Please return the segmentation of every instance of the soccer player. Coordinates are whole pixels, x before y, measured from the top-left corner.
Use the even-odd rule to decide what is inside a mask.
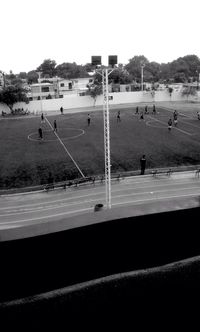
[[[154,103],[152,113],[153,114],[155,115],[156,113],[156,108]]]
[[[139,107],[137,105],[135,114],[139,114]]]
[[[41,123],[44,123],[45,122],[43,112],[41,115]]]
[[[174,122],[175,128],[177,126],[178,120],[178,115],[176,114],[174,114]]]
[[[145,114],[148,114],[148,108],[146,104],[145,109]]]
[[[41,126],[38,130],[40,140],[41,139],[43,139],[43,132]]]
[[[87,117],[88,126],[90,126],[91,118],[90,114],[88,112],[88,119]]]
[[[60,110],[61,114],[63,114],[63,107],[61,105]]]
[[[172,119],[170,118],[168,122],[168,131],[171,131],[172,127]]]
[[[144,115],[142,111],[140,114],[140,120],[144,120]]]
[[[117,118],[117,122],[120,122],[121,121],[120,112],[121,111],[118,111]]]
[[[55,119],[54,122],[54,132],[57,132],[57,123]]]

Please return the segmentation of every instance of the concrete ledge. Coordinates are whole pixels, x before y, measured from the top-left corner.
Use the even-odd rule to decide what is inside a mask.
[[[174,318],[179,319],[178,312],[184,308],[187,310],[187,316],[189,313],[189,309],[193,308],[193,304],[192,299],[198,299],[200,294],[200,286],[199,282],[200,274],[200,256],[195,257],[154,268],[123,273],[113,275],[83,283],[59,289],[35,296],[13,301],[0,303],[0,314],[3,319],[8,325],[25,324],[28,322],[28,326],[35,327],[43,323],[46,327],[50,327],[52,324],[68,326],[73,322],[73,326],[77,326],[79,319],[85,318],[89,322],[95,316],[102,320],[114,319],[113,324],[119,321],[119,317],[123,320],[124,316],[128,317],[130,314],[135,324],[139,316],[145,317],[153,312],[157,315],[161,314],[167,319],[166,323],[168,323],[172,313],[176,313]],[[168,309],[163,314],[163,309]]]

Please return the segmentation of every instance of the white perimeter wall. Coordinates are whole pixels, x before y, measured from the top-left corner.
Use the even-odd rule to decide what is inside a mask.
[[[16,103],[13,107],[13,109],[18,108],[23,108],[28,110],[32,113],[43,112],[59,111],[61,106],[63,107],[65,111],[68,109],[78,108],[85,107],[94,107],[94,100],[91,96],[87,96],[67,95],[63,98],[38,101],[30,101],[29,104],[21,103]],[[173,92],[171,98],[168,91],[156,91],[155,96],[152,96],[151,92],[143,92],[127,92],[109,93],[109,96],[113,96],[113,100],[110,100],[109,103],[110,105],[134,103],[140,103],[142,102],[147,103],[152,102],[150,103],[161,101],[182,101],[187,100],[187,96],[183,98],[180,92]],[[103,98],[102,95],[97,97],[95,106],[101,106],[103,102]],[[197,99],[200,100],[200,94],[199,92]],[[192,98],[194,101],[194,97],[189,97]]]

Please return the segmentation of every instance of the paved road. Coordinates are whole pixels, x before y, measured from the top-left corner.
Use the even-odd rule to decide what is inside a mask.
[[[103,184],[98,184],[82,185],[76,188],[60,189],[48,192],[41,192],[0,196],[0,231],[35,224],[49,224],[52,222],[64,221],[70,228],[72,225],[72,217],[77,216],[83,216],[86,214],[95,215],[96,222],[103,212],[104,220],[114,216],[135,215],[192,207],[196,207],[200,205],[200,178],[196,176],[195,171],[189,171],[187,172],[180,172],[174,173],[169,177],[164,174],[153,177],[152,175],[136,176],[112,182],[112,210],[106,210],[105,205],[105,188]],[[94,206],[98,203],[104,204],[103,211],[94,212]],[[87,221],[81,217],[77,218],[79,226]]]

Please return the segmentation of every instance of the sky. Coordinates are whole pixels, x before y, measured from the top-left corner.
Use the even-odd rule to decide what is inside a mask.
[[[0,49],[0,69],[6,73],[11,70],[15,73],[33,71],[46,59],[55,60],[58,65],[64,62],[75,62],[82,65],[91,62],[91,55],[102,55],[102,64],[107,65],[109,55],[118,55],[118,63],[126,64],[134,55],[145,55],[149,61],[155,61],[159,63],[166,63],[189,54],[194,54],[200,57],[200,21],[199,17],[200,0],[116,0],[10,0],[2,1],[0,7],[1,16],[0,23],[1,28]]]

